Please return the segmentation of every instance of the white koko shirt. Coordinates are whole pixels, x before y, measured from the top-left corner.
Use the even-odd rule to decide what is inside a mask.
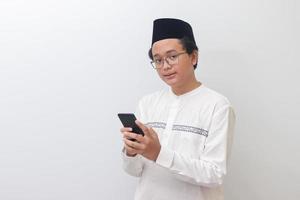
[[[133,157],[128,157],[123,151],[123,166],[125,171],[130,175],[140,177],[135,196],[135,200],[219,200],[223,199],[223,182],[226,172],[226,168],[232,142],[235,119],[235,115],[232,107],[227,98],[203,85],[189,92],[179,96],[176,96],[171,89],[164,90],[145,96],[140,101],[137,110],[136,115],[139,120],[154,129],[158,135],[162,147],[156,162],[151,161],[140,155]]]

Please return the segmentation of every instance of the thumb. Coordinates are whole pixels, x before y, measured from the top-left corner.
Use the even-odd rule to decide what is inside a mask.
[[[137,119],[135,122],[138,126],[141,130],[142,129],[143,132],[145,136],[149,136],[150,135],[149,130],[149,128],[145,125],[139,121]]]
[[[152,137],[157,137],[157,133],[155,131],[151,126],[149,129],[149,135]]]

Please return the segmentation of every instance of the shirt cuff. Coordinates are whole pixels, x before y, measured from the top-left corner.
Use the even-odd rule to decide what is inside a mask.
[[[124,160],[129,161],[138,159],[138,155],[132,156],[128,156],[126,153],[126,151],[124,147],[122,150],[122,156]]]
[[[159,154],[156,160],[156,162],[157,164],[167,168],[170,168],[172,165],[174,157],[174,152],[172,150],[168,149],[165,147],[161,146],[161,149]]]

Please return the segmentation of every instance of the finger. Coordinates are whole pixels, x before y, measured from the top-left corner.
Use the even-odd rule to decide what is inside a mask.
[[[158,136],[157,135],[157,134],[153,128],[151,127],[150,126],[149,131],[150,135],[154,137]]]
[[[128,134],[125,134],[130,132],[124,132],[122,133],[123,135],[123,140],[126,139],[130,140],[133,139],[129,137]]]
[[[127,153],[131,155],[137,154],[138,152],[136,150],[129,146],[125,144],[124,143],[124,147],[126,151],[126,153]]]
[[[133,139],[129,137],[124,135],[123,133],[123,139],[127,139],[130,140]]]
[[[128,138],[134,139],[141,143],[142,141],[143,143],[144,137],[143,136],[132,132],[123,132],[123,136],[128,139],[130,139]]]
[[[132,128],[130,127],[123,127],[119,130],[122,132],[132,132]]]
[[[144,145],[141,144],[137,142],[132,141],[127,139],[123,139],[125,144],[132,148],[136,150],[140,150],[144,149]]]
[[[141,128],[145,135],[149,135],[149,128],[139,121],[137,120],[134,122]]]

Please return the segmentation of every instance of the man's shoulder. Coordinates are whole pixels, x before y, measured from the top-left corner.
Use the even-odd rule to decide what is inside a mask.
[[[220,105],[219,106],[223,105],[223,106],[227,105],[230,106],[231,104],[228,98],[219,92],[213,89],[209,88],[205,86],[205,95],[207,99],[209,99],[210,102],[216,104]]]
[[[159,90],[149,93],[145,95],[141,98],[140,97],[140,102],[143,102],[148,103],[153,102],[161,98],[166,95],[168,90],[166,89],[163,89]]]

